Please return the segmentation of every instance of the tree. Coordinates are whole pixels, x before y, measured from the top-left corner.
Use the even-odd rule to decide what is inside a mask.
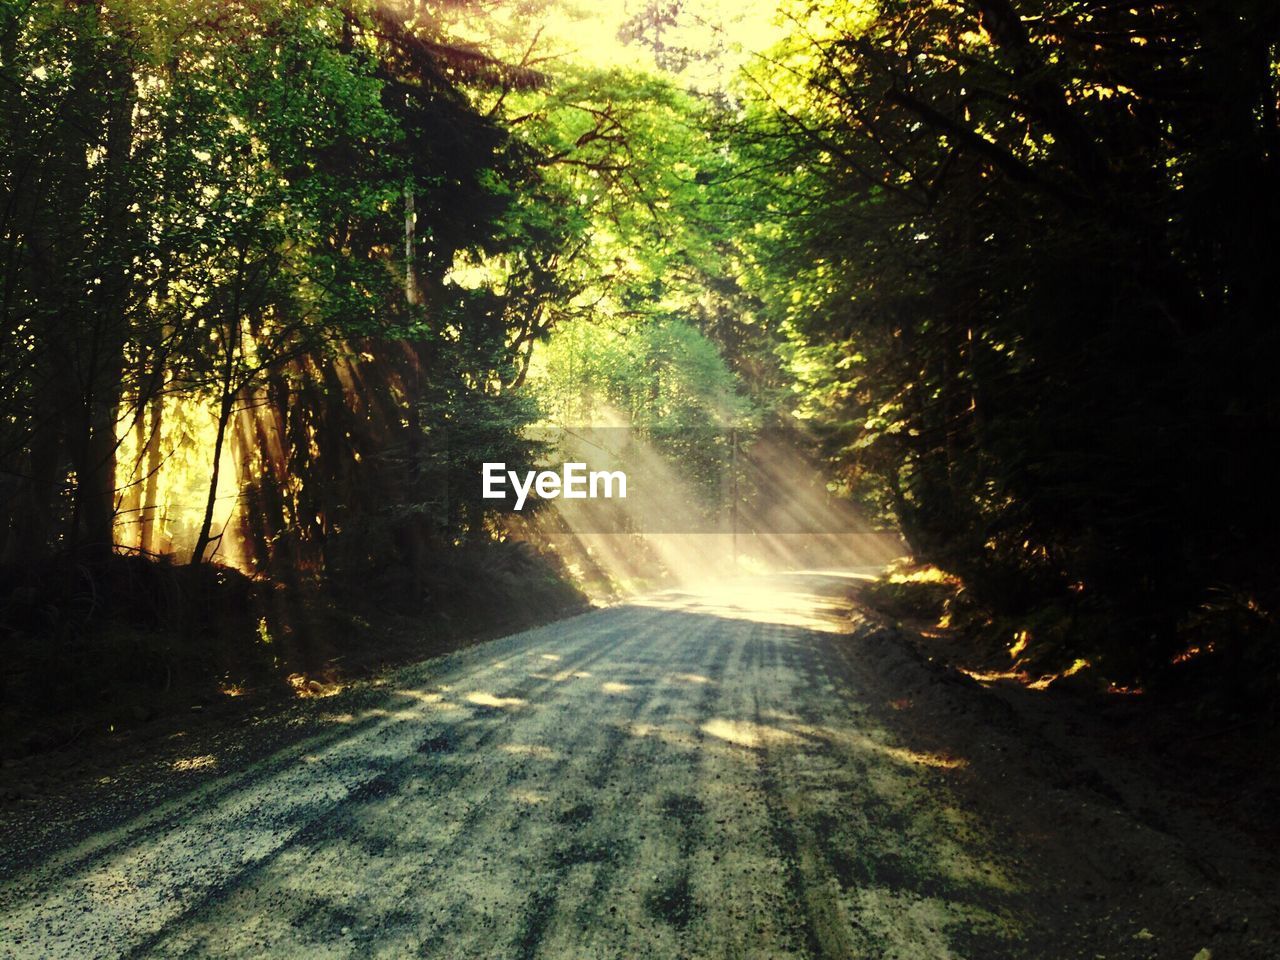
[[[1259,486],[1264,473],[1252,430],[1273,428],[1276,409],[1264,376],[1277,357],[1264,307],[1269,274],[1258,259],[1259,229],[1276,211],[1276,11],[1251,3],[1226,12],[1209,3],[1145,5],[984,2],[792,7],[793,36],[748,77],[753,107],[735,142],[756,159],[790,229],[757,248],[780,292],[772,314],[791,339],[790,358],[803,389],[802,411],[821,425],[834,465],[864,477],[870,471],[916,549],[964,574],[974,593],[1005,611],[1058,603],[1083,619],[1077,642],[1132,675],[1173,656],[1179,622],[1227,577],[1258,597],[1272,595],[1256,571],[1271,568],[1229,504],[1250,503],[1253,531],[1276,531],[1278,512]]]

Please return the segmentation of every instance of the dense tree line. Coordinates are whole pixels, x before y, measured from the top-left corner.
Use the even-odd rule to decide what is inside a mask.
[[[582,602],[556,562],[513,544],[500,507],[480,498],[479,463],[498,459],[519,470],[539,452],[526,428],[557,403],[556,376],[528,383],[536,348],[558,327],[589,322],[634,331],[621,390],[643,395],[668,436],[706,394],[734,390],[713,346],[659,290],[672,265],[698,259],[672,238],[672,204],[690,169],[670,158],[711,149],[694,101],[673,84],[642,72],[584,67],[547,58],[536,30],[504,4],[268,1],[210,5],[177,0],[136,0],[116,5],[18,0],[0,6],[0,509],[0,611],[6,723],[24,711],[76,710],[107,700],[145,706],[221,679],[326,670],[372,646],[402,612],[413,636],[449,636],[550,616]],[[696,277],[685,270],[675,299],[688,304]],[[686,388],[702,372],[720,380],[715,388]],[[644,331],[661,314],[670,336]],[[531,3],[516,12],[536,16],[547,3]]]
[[[729,35],[690,0],[629,7],[617,37],[650,57],[650,69],[591,67],[547,50],[538,19],[558,4],[267,0],[209,6],[182,0],[136,0],[118,5],[9,0],[0,9],[0,549],[10,584],[58,563],[82,593],[91,568],[121,554],[234,563],[267,579],[360,583],[395,570],[394,590],[429,599],[429,581],[468,547],[507,535],[474,481],[481,460],[530,461],[529,425],[547,414],[583,418],[606,403],[709,489],[723,489],[728,433],[762,431],[771,445],[813,444],[838,490],[964,582],[965,596],[1001,636],[1026,635],[1064,662],[1087,656],[1118,682],[1147,681],[1190,648],[1207,650],[1259,688],[1276,680],[1276,563],[1269,550],[1280,522],[1268,470],[1280,416],[1270,376],[1278,358],[1269,234],[1280,210],[1280,15],[1272,3],[997,0],[831,0],[782,4],[778,45],[733,60]]]
[[[471,480],[485,457],[528,458],[518,432],[537,414],[525,381],[534,349],[557,324],[582,316],[630,324],[671,307],[658,287],[676,255],[663,209],[685,185],[671,157],[708,149],[709,138],[690,129],[699,108],[661,78],[563,67],[542,73],[523,32],[508,41],[483,4],[254,2],[210,10],[179,2],[66,5],[33,1],[6,5],[2,27],[4,235],[4,558],[14,564],[56,554],[86,560],[125,545],[151,555],[185,550],[194,563],[212,556],[324,569],[334,557],[416,557],[432,545],[485,534],[486,520]],[[185,531],[167,524],[160,480],[203,508]],[[489,51],[455,39],[459,23],[491,30]],[[230,490],[243,501],[229,525],[214,509]],[[240,558],[223,541],[243,538]],[[248,483],[220,476],[227,464]]]
[[[354,663],[395,625],[388,609],[435,618],[410,624],[436,637],[544,617],[581,600],[547,565],[517,550],[477,553],[493,535],[472,474],[491,455],[522,464],[533,452],[519,433],[536,412],[516,389],[570,276],[552,266],[573,257],[583,226],[551,143],[513,134],[501,105],[548,86],[544,74],[456,39],[448,5],[263,1],[214,5],[165,0],[106,5],[19,0],[0,5],[0,634],[5,662],[3,732],[23,735],[23,715],[104,710],[142,715],[229,683],[268,681]],[[502,261],[502,282],[457,283],[450,271],[462,261]]]
[[[123,543],[153,554],[177,549],[160,541],[157,481],[173,456],[193,457],[206,489],[192,492],[205,506],[182,543],[197,563],[219,548],[214,512],[224,454],[254,464],[247,536],[254,560],[317,564],[341,533],[393,527],[405,554],[477,522],[466,502],[434,502],[466,452],[423,426],[478,418],[508,431],[525,416],[505,395],[538,328],[510,303],[546,295],[529,276],[488,297],[448,285],[444,278],[460,251],[498,251],[521,216],[514,197],[539,191],[538,158],[474,104],[464,88],[521,89],[540,83],[534,72],[442,40],[426,8],[283,3],[77,5],[6,3],[0,30],[3,96],[3,397],[6,560],[29,563],[52,553],[92,559]],[[566,225],[550,220],[525,233],[522,257],[534,266],[567,243]]]
[[[1280,209],[1280,8],[1267,4],[887,0],[796,5],[789,41],[747,71],[751,118],[736,127],[743,154],[758,166],[782,228],[762,251],[766,291],[803,393],[802,412],[820,427],[831,463],[897,521],[918,552],[961,575],[972,597],[1036,626],[1039,642],[1104,661],[1115,678],[1149,677],[1188,646],[1216,647],[1238,679],[1267,685],[1276,681],[1276,563],[1271,549],[1280,526],[1270,467],[1277,444],[1274,229]]]

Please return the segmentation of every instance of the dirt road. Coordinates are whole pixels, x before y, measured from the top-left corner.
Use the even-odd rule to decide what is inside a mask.
[[[1056,760],[1018,757],[1030,748],[978,694],[935,674],[885,631],[848,612],[846,579],[813,575],[752,582],[697,595],[679,594],[594,612],[432,661],[397,674],[378,705],[338,715],[303,740],[47,856],[0,887],[0,957],[74,958],[128,956],[547,958],[908,958],[1269,956],[1270,945],[1249,894],[1224,891],[1174,837],[1152,828],[1097,789],[1064,782]]]

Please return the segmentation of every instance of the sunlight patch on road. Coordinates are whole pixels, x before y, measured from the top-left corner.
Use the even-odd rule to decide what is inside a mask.
[[[634,601],[634,605],[757,623],[793,627],[825,633],[840,633],[848,629],[850,604],[842,590],[834,594],[816,590],[803,579],[778,576],[706,584],[684,591],[663,593]],[[851,582],[859,578],[853,575],[838,577],[833,573],[826,573],[825,578]]]
[[[509,754],[546,760],[553,760],[559,757],[558,753],[545,745],[521,743],[508,743],[500,745],[499,749]]]
[[[929,753],[883,742],[863,732],[838,729],[833,727],[795,723],[789,728],[796,733],[815,740],[825,741],[856,752],[872,752],[889,758],[902,764],[940,769],[960,769],[968,765],[968,760],[947,754]]]
[[[211,755],[202,755],[193,757],[178,759],[173,763],[171,768],[176,771],[193,771],[209,769],[217,766],[217,760],[215,756]]]
[[[544,792],[526,789],[512,791],[510,795],[513,800],[520,805],[533,806],[544,804],[549,800],[548,796]]]
[[[498,708],[508,708],[526,705],[527,701],[522,698],[514,697],[499,697],[489,692],[477,691],[465,696],[468,702],[478,706]]]
[[[623,730],[630,736],[637,739],[652,739],[671,749],[675,754],[688,757],[696,755],[700,762],[740,765],[744,762],[743,746],[721,737],[712,736],[690,724],[632,722],[621,725]]]
[[[700,729],[706,734],[737,745],[754,749],[771,744],[797,744],[801,739],[794,734],[780,728],[747,721],[731,720],[723,718],[714,718],[702,724]]]
[[[968,765],[968,761],[963,758],[955,757],[945,754],[937,754],[914,751],[906,748],[880,745],[876,748],[887,756],[904,763],[930,767],[938,769],[962,769]]]
[[[602,684],[601,687],[604,692],[614,694],[627,692],[633,689],[632,685],[613,681],[609,681]]]
[[[946,754],[928,754],[922,753],[918,750],[909,750],[902,746],[881,746],[881,752],[903,763],[913,763],[922,767],[931,767],[948,771],[954,771],[968,767],[969,762],[961,756],[953,756]]]

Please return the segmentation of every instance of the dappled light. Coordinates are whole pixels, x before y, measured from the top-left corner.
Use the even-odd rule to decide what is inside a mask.
[[[217,765],[217,758],[212,755],[203,755],[184,758],[174,761],[171,768],[177,771],[197,771],[214,769]]]
[[[796,742],[798,738],[793,734],[781,728],[744,721],[727,720],[722,718],[714,718],[704,723],[700,728],[704,733],[736,745],[753,749],[767,745],[776,745]]]
[[[524,699],[516,697],[498,697],[491,693],[481,691],[467,694],[465,700],[469,703],[483,707],[504,708],[518,707],[527,704]]]
[[[639,605],[798,627],[829,632],[843,632],[848,626],[848,596],[859,581],[874,579],[873,572],[845,572],[797,571],[786,575],[718,580],[706,582],[688,592],[670,591],[645,596],[634,601]],[[814,581],[839,585],[843,588],[830,593],[814,591]]]
[[[405,795],[394,803],[375,792],[336,809],[343,831],[322,851],[312,843],[282,849],[260,870],[255,883],[266,892],[286,885],[294,897],[330,903],[357,919],[373,906],[359,893],[369,870],[379,871],[382,900],[414,893],[396,924],[379,927],[384,948],[398,950],[412,936],[445,936],[470,951],[481,915],[496,937],[517,936],[524,910],[517,865],[506,859],[461,854],[424,872],[390,856],[386,840],[428,851],[456,851],[469,830],[483,844],[499,837],[566,870],[558,898],[577,903],[576,870],[597,863],[628,872],[637,863],[646,875],[642,890],[631,881],[603,879],[613,911],[604,922],[635,927],[661,907],[662,868],[645,866],[672,855],[683,824],[707,824],[714,857],[688,875],[692,930],[707,931],[733,878],[751,878],[767,896],[786,896],[779,850],[762,838],[755,772],[761,762],[776,770],[804,825],[809,804],[829,802],[799,791],[804,780],[825,769],[833,752],[887,767],[871,777],[826,779],[832,800],[870,790],[878,802],[911,818],[919,770],[954,770],[961,764],[899,744],[883,731],[837,723],[805,723],[793,709],[788,689],[800,680],[803,660],[789,653],[780,674],[755,689],[764,706],[713,680],[726,654],[731,660],[755,643],[748,619],[703,610],[665,613],[651,606],[619,606],[608,612],[626,639],[594,654],[570,646],[554,656],[570,670],[591,655],[599,685],[568,686],[539,678],[546,655],[536,643],[475,662],[469,682],[445,682],[430,691],[401,686],[395,694],[433,712],[457,699],[466,708],[519,701],[525,708],[514,721],[483,711],[433,715],[433,724],[417,735],[402,725],[360,733],[374,756],[392,756],[380,744],[386,737],[424,737],[411,763],[397,765],[392,776]],[[859,916],[892,942],[947,950],[952,938],[991,926],[1015,937],[1017,924],[997,900],[1018,896],[1018,887],[965,836],[982,837],[982,826],[952,808],[942,814],[957,840],[939,843],[927,856],[927,869],[941,887],[923,896],[905,874],[849,885],[848,865],[815,849],[811,868],[830,872],[829,888],[863,911]],[[598,696],[601,689],[641,695],[634,720],[587,723],[566,739],[557,735],[567,705],[623,703]],[[295,943],[302,921],[288,909],[283,915],[257,914],[246,935],[277,945]],[[802,626],[762,622],[768,648],[779,653],[817,642]],[[665,647],[662,673],[647,666],[667,616],[680,617],[693,642]],[[211,932],[223,912],[241,909],[234,900],[188,930],[162,930],[162,941],[175,947]],[[497,697],[482,685],[486,675],[516,682],[521,673],[542,686],[517,697]],[[492,736],[499,741],[483,768],[465,763],[467,743]],[[732,624],[735,652],[714,654],[717,625]],[[544,935],[548,950],[573,941],[574,934],[553,926]],[[809,580],[811,598],[830,594],[831,578]],[[301,863],[318,857],[323,869],[298,871]],[[582,788],[583,779],[602,778],[591,791]],[[614,769],[601,766],[602,751],[611,755]],[[680,793],[697,785],[697,800]]]
[[[683,673],[670,674],[669,679],[674,681],[701,685],[714,683],[714,681],[707,677],[699,674]]]
[[[1280,432],[1274,226],[1280,221],[1280,4],[1006,0],[268,0],[257,2],[19,0],[0,7],[0,958],[439,956],[454,960],[888,960],[1091,957],[1261,960],[1280,938],[1272,838],[1280,818],[1280,516],[1271,451]]]
[[[827,489],[818,471],[793,449],[759,439],[743,451],[730,447],[721,453],[723,473],[712,490],[682,474],[681,465],[660,451],[627,416],[605,404],[596,407],[597,420],[576,427],[552,428],[554,460],[586,462],[594,469],[623,471],[628,479],[626,499],[556,499],[528,523],[528,535],[533,542],[558,554],[592,597],[630,596],[658,586],[702,586],[712,580],[776,571],[826,567],[840,570],[861,569],[871,573],[902,553],[903,545],[894,533],[874,530],[853,507]],[[717,436],[727,445],[741,442],[725,425]]]

